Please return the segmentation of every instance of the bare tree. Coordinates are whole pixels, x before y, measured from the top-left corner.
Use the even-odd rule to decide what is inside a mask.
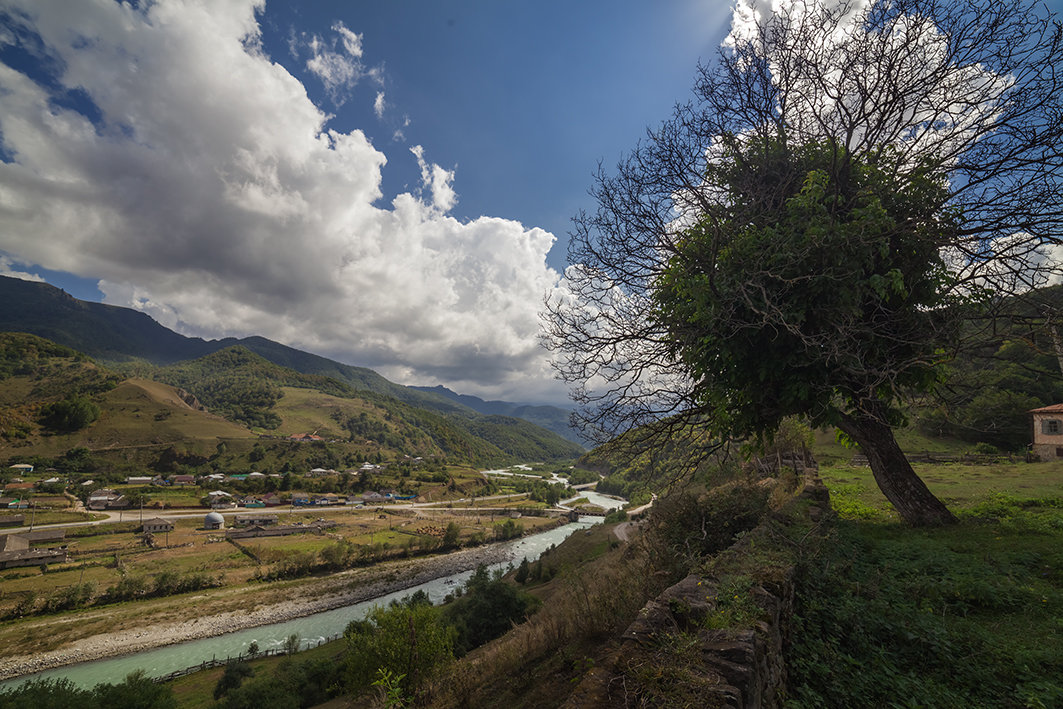
[[[954,519],[913,472],[893,437],[905,394],[933,389],[939,367],[964,345],[957,318],[992,320],[999,305],[1060,278],[1060,263],[1052,257],[1063,233],[1063,30],[1044,8],[1023,0],[797,1],[765,19],[740,2],[731,33],[712,65],[700,68],[692,100],[654,131],[610,173],[600,168],[592,191],[599,208],[577,216],[561,295],[550,297],[543,317],[558,376],[571,383],[584,431],[602,441],[618,437],[641,446],[678,433],[712,437],[716,445],[731,436],[770,435],[783,417],[800,413],[816,424],[834,424],[860,444],[887,499],[912,524],[937,524]]]

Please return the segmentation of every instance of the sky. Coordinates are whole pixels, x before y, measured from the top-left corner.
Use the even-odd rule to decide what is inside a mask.
[[[699,60],[710,58],[730,26],[729,8],[711,0],[615,0],[504,2],[493,0],[292,1],[256,0],[78,0],[0,0],[0,274],[50,282],[79,298],[136,308],[183,334],[211,338],[257,334],[350,364],[368,366],[400,384],[445,385],[462,393],[536,403],[561,403],[566,399],[537,340],[539,309],[566,264],[566,234],[575,213],[593,206],[588,193],[597,164],[612,165],[689,93]]]
[[[566,237],[572,216],[595,205],[587,193],[600,162],[607,170],[689,95],[699,61],[709,62],[731,27],[731,6],[724,0],[505,0],[77,0],[0,0],[0,274],[50,282],[77,297],[138,309],[183,334],[210,338],[258,335],[350,364],[368,367],[401,384],[445,385],[461,393],[533,403],[564,403],[567,390],[553,376],[538,338],[538,314],[567,264]],[[785,0],[746,0],[763,11]],[[1063,0],[1047,4],[1058,15]]]

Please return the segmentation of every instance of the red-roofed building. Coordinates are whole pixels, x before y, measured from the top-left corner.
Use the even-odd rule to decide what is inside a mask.
[[[1048,460],[1063,458],[1063,404],[1057,404],[1028,411],[1032,418],[1032,454],[1041,460]]]

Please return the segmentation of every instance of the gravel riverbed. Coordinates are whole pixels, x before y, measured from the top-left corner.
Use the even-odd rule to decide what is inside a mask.
[[[133,653],[186,641],[215,636],[248,628],[281,622],[369,600],[442,577],[473,569],[480,564],[489,565],[506,561],[506,550],[493,546],[455,551],[447,555],[395,562],[344,572],[310,583],[292,599],[283,603],[260,606],[248,611],[233,611],[190,619],[176,623],[154,625],[118,632],[100,634],[77,640],[57,649],[36,654],[0,658],[0,681],[66,665]]]

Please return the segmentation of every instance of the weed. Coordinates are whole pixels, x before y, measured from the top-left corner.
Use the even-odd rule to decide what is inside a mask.
[[[704,626],[711,629],[751,627],[764,613],[753,596],[754,582],[746,576],[723,577],[717,588],[716,608],[705,617]]]

